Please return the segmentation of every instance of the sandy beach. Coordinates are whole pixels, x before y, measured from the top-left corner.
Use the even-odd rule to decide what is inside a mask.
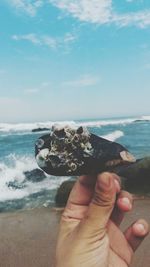
[[[53,209],[43,207],[43,208],[31,210],[15,212],[13,213],[4,213],[0,215],[0,267],[53,267],[54,261],[55,248],[59,223],[61,212]],[[125,220],[122,226],[123,229],[138,218],[146,218],[150,224],[150,199],[144,199],[142,200],[136,200],[134,205],[135,207],[134,211],[127,215]],[[149,252],[150,244],[150,236],[148,236],[143,243],[136,253],[131,267],[150,267],[150,256]]]

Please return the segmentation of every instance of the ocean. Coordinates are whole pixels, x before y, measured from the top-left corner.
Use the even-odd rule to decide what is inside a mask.
[[[18,123],[14,124],[6,123],[0,123],[0,212],[22,209],[26,209],[44,206],[53,206],[56,190],[63,181],[70,179],[70,177],[57,177],[48,175],[43,179],[36,180],[32,171],[38,168],[34,155],[34,145],[37,139],[42,135],[47,132],[47,130],[40,132],[31,132],[34,130],[40,128],[46,128],[50,129],[56,123],[76,125],[82,125],[88,128],[90,132],[94,133],[107,139],[113,141],[115,141],[123,145],[137,158],[142,158],[150,155],[150,116],[140,116],[142,117],[103,119],[75,121],[52,122],[52,121],[45,122],[25,123]],[[26,172],[31,173],[27,178]]]

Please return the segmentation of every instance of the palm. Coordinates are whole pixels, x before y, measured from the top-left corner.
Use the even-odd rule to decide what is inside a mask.
[[[60,241],[59,251],[61,259],[65,257],[66,250],[67,252],[67,257],[69,261],[68,255],[70,255],[71,259],[74,264],[68,263],[72,266],[80,266],[78,262],[75,261],[80,258],[80,261],[83,262],[81,266],[84,267],[88,266],[93,267],[103,267],[107,266],[112,267],[127,267],[131,261],[132,254],[133,254],[132,250],[127,241],[124,235],[121,231],[112,220],[109,220],[106,233],[102,238],[97,238],[97,236],[91,237],[86,240],[86,244],[84,244],[84,240],[83,235],[80,231],[80,225],[83,222],[75,218],[68,218],[68,220],[65,216],[62,220],[62,227],[64,231],[64,223],[65,225],[66,235],[63,235],[60,230],[60,236],[63,237]],[[75,257],[71,256],[75,246],[77,247]],[[101,251],[104,251],[102,260]],[[85,251],[82,254],[81,251],[81,250]],[[83,259],[81,258],[80,252],[82,255]],[[84,261],[85,257],[87,261]],[[87,264],[90,262],[90,265]],[[64,246],[65,243],[65,248]]]
[[[131,197],[129,193],[120,190],[120,187],[117,188],[115,183],[113,175],[111,175],[112,186],[110,191],[106,186],[96,188],[94,180],[87,176],[82,176],[75,185],[71,193],[66,207],[62,216],[56,254],[57,263],[56,267],[74,267],[78,266],[87,267],[127,267],[131,262],[133,252],[138,246],[148,231],[148,226],[143,222],[147,228],[146,232],[138,235],[142,237],[141,239],[134,237],[132,227],[128,228],[124,235],[119,227],[124,216],[124,211],[130,210],[131,206],[125,204],[125,203],[117,202],[124,197],[130,199]],[[118,201],[115,203],[116,193],[118,193]],[[109,174],[105,174],[103,179],[100,176],[101,181]]]
[[[121,266],[122,267],[126,267],[130,264],[133,253],[133,251],[119,227],[117,227],[111,220],[108,226],[108,230],[109,246],[109,266],[112,267],[117,267]]]

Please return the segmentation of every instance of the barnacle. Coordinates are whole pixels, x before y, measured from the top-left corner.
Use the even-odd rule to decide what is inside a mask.
[[[41,137],[36,144],[36,159],[39,166],[41,168],[46,172],[50,174],[57,175],[72,175],[91,174],[95,174],[106,170],[110,170],[116,166],[124,164],[130,164],[136,161],[133,155],[128,152],[126,148],[119,144],[114,142],[111,142],[105,139],[95,135],[89,132],[87,128],[81,126],[78,128],[74,128],[67,125],[63,127],[58,125],[52,127],[51,135],[45,135]]]

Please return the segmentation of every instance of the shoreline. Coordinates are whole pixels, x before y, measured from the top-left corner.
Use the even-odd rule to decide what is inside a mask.
[[[0,257],[1,267],[44,267],[53,267],[54,261],[55,249],[59,225],[60,218],[62,209],[46,208],[45,207],[28,210],[22,210],[14,212],[9,212],[0,214],[0,237],[1,241],[0,246]],[[145,218],[150,224],[150,214],[149,210],[150,202],[150,197],[149,199],[135,200],[134,207],[134,211],[127,214],[121,228],[124,229],[127,227],[138,218]],[[150,258],[149,252],[150,242],[150,235],[144,241],[141,246],[138,250],[134,258],[133,263],[131,267],[149,266]]]

